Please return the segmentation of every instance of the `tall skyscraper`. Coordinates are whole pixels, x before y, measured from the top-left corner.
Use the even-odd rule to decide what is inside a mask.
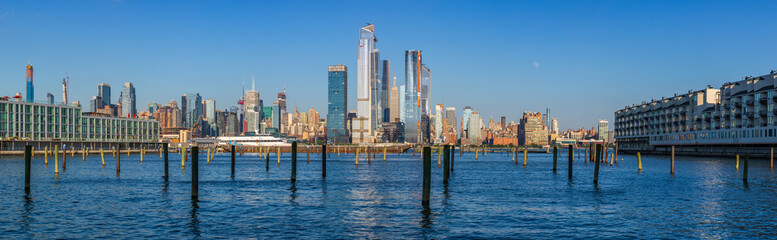
[[[416,143],[420,141],[421,135],[420,129],[421,127],[421,82],[421,51],[409,50],[405,52],[405,101],[404,117],[403,121],[405,125],[405,141],[411,143]]]
[[[202,109],[201,104],[202,100],[201,96],[197,93],[191,93],[186,95],[186,111],[185,115],[187,119],[186,118],[186,123],[185,128],[191,128],[197,126],[198,120],[202,120],[199,118],[202,114]],[[199,131],[196,128],[195,131]]]
[[[133,84],[128,82],[124,84],[122,91],[121,98],[122,109],[121,116],[124,117],[133,117],[137,114],[136,107],[135,89]]]
[[[462,134],[461,138],[463,139],[467,139],[469,138],[469,134],[468,130],[470,125],[469,124],[470,116],[473,112],[473,110],[470,106],[466,106],[463,110],[462,127]]]
[[[328,101],[327,124],[327,143],[333,144],[338,143],[348,143],[349,136],[346,129],[347,105],[347,67],[343,65],[333,65],[328,67]]]
[[[483,142],[480,140],[481,136],[481,129],[482,119],[477,112],[471,112],[471,114],[468,114],[467,127],[467,134],[468,144],[479,145]],[[465,113],[467,110],[465,108]]]
[[[385,109],[390,108],[390,95],[389,90],[390,92],[389,86],[391,81],[390,76],[390,60],[382,60],[382,64],[381,73],[382,71],[381,80],[380,102],[381,104],[380,109],[382,113],[385,113]],[[383,122],[391,122],[390,112],[387,116],[382,116]],[[381,114],[384,115],[386,114]]]
[[[111,88],[110,84],[103,83],[99,83],[101,84],[98,84],[98,89],[97,96],[98,96],[102,99],[103,103],[102,105],[104,106],[108,106],[112,104],[111,99]]]
[[[287,113],[286,102],[287,96],[286,98],[286,93],[285,86],[283,92],[279,92],[278,91],[276,101],[273,103],[278,106],[279,115],[272,115],[274,116],[278,116],[273,119],[274,124],[272,125],[275,125],[275,120],[277,120],[278,127],[279,127],[278,131],[281,133],[286,133],[287,123],[283,116]]]
[[[552,118],[551,121],[551,133],[555,133],[558,134],[559,132],[558,119],[556,118]]]
[[[444,106],[441,104],[437,104],[435,110],[436,116],[435,114],[434,121],[434,142],[437,143],[441,143],[442,139],[441,138],[442,134],[444,131],[444,126],[443,122],[446,121],[445,117]]]
[[[453,129],[454,134],[456,131],[456,122],[457,124],[456,112],[455,107],[447,107],[445,110],[445,116],[447,123],[446,123],[450,128],[454,128]]]
[[[598,134],[598,140],[608,141],[608,121],[604,120],[599,120],[598,125],[598,130],[597,128]]]
[[[26,68],[26,78],[27,90],[26,101],[29,102],[33,102],[34,100],[34,95],[33,74],[33,67],[29,62]]]
[[[399,94],[398,89],[396,83],[396,76],[394,76],[393,86],[391,88],[389,103],[390,114],[389,121],[390,122],[399,122]]]
[[[372,108],[380,105],[378,99],[373,99],[378,94],[372,94],[379,89],[375,86],[377,75],[376,69],[377,63],[377,50],[375,46],[377,40],[375,36],[374,27],[373,23],[360,28],[360,34],[357,64],[357,116],[353,119],[352,126],[352,142],[357,144],[362,143],[373,143],[373,128],[375,127],[373,123],[377,123],[377,119],[379,111]]]
[[[209,132],[208,135],[211,136],[218,136],[218,127],[216,123],[216,104],[214,99],[210,98],[206,100],[205,101],[205,117],[207,120]]]
[[[181,122],[180,126],[183,127],[189,127],[188,122],[187,114],[188,110],[187,105],[188,99],[186,94],[184,94],[181,98]]]
[[[431,98],[431,72],[429,68],[424,64],[422,64],[421,67],[420,77],[421,81],[421,93],[420,98],[421,106],[421,112],[422,116],[425,115],[432,115],[430,102]],[[419,58],[420,60],[420,55]]]

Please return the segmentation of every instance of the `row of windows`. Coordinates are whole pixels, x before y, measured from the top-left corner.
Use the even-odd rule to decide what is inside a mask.
[[[677,140],[683,140],[726,139],[751,138],[768,137],[777,137],[777,130],[773,129],[754,129],[750,130],[735,130],[714,132],[704,133],[693,133],[677,134],[673,134],[662,136],[654,136],[650,139],[656,141]]]

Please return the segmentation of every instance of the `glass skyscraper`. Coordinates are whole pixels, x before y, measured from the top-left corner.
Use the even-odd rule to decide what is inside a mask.
[[[191,128],[197,125],[198,120],[202,113],[202,103],[201,105],[202,100],[201,96],[197,93],[191,93],[186,95],[186,124],[185,128]],[[194,130],[197,131],[197,129]]]
[[[421,51],[411,50],[405,52],[405,77],[404,116],[403,121],[405,125],[405,141],[411,143],[417,143],[420,139],[420,134],[419,130],[421,123],[421,91],[420,87],[421,83]]]
[[[136,108],[136,104],[135,89],[132,83],[125,83],[122,92],[121,100],[122,108],[121,117],[133,117],[137,114]]]
[[[360,29],[359,49],[357,63],[357,116],[353,119],[351,135],[353,143],[373,143],[372,136],[375,125],[372,123],[377,122],[378,113],[373,108],[374,104],[379,102],[378,98],[373,101],[372,97],[378,97],[372,92],[377,92],[378,87],[372,85],[376,82],[377,76],[377,58],[378,54],[375,45],[377,40],[374,33],[374,25],[370,24]]]
[[[347,67],[343,65],[334,65],[328,67],[328,103],[327,126],[327,143],[334,144],[348,143],[348,133],[346,129],[347,97]]]
[[[381,119],[385,122],[390,122],[391,119],[390,114],[386,114],[386,110],[390,105],[390,95],[389,93],[390,89],[389,85],[391,81],[390,80],[390,60],[382,60],[381,75],[381,80],[380,103],[380,109],[384,115]]]
[[[102,83],[98,84],[98,89],[97,96],[98,96],[102,99],[103,103],[102,105],[105,106],[109,106],[112,104],[111,101],[111,88],[110,84],[109,84]]]
[[[461,139],[465,139],[469,138],[469,132],[468,134],[470,116],[473,112],[473,110],[470,106],[466,106],[463,111],[462,126],[462,134]]]

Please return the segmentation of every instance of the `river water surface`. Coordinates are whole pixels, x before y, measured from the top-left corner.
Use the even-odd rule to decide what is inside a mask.
[[[478,238],[483,239],[528,238],[743,238],[777,238],[777,173],[770,171],[768,160],[750,160],[748,184],[742,181],[742,166],[737,172],[734,159],[677,157],[675,174],[671,176],[668,156],[642,156],[643,171],[638,173],[636,155],[619,155],[623,160],[613,165],[602,164],[598,185],[592,184],[594,164],[575,158],[573,180],[567,178],[567,152],[560,151],[558,173],[552,173],[552,154],[529,153],[527,167],[523,166],[521,153],[517,166],[507,154],[490,153],[475,160],[474,153],[456,154],[454,169],[447,187],[442,180],[442,168],[437,166],[437,155],[433,155],[431,203],[427,211],[421,205],[422,167],[421,154],[390,154],[385,162],[381,154],[369,164],[363,155],[357,167],[354,154],[339,156],[333,153],[327,162],[327,178],[322,180],[320,154],[311,154],[309,164],[305,154],[299,154],[296,185],[290,182],[290,154],[283,155],[279,165],[275,156],[271,155],[269,172],[265,172],[265,161],[253,153],[238,157],[234,179],[230,175],[230,158],[226,153],[206,164],[205,154],[200,155],[199,202],[190,201],[190,167],[180,168],[181,155],[170,154],[170,181],[163,180],[163,165],[158,155],[148,154],[141,165],[139,155],[121,156],[121,176],[116,175],[115,160],[108,155],[103,168],[99,156],[91,155],[83,162],[80,156],[68,157],[66,170],[55,176],[53,158],[45,167],[43,156],[35,155],[32,166],[32,189],[29,195],[24,193],[24,162],[22,157],[0,156],[0,238],[109,238],[116,239],[163,238],[252,238],[295,239],[299,238],[360,239]]]

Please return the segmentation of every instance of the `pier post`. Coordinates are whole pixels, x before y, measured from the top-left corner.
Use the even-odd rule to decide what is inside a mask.
[[[266,163],[265,168],[266,166],[266,172],[270,171],[269,170],[269,151],[270,151],[269,147],[265,149],[265,151],[264,155]]]
[[[291,145],[291,182],[294,183],[295,183],[296,179],[296,173],[297,153],[297,143],[295,140]]]
[[[383,158],[384,162],[386,161],[387,157],[387,149],[385,145],[383,148]]]
[[[590,147],[591,146],[585,148],[584,160],[584,163],[587,163],[588,161],[588,152]]]
[[[527,157],[528,151],[527,147],[524,147],[523,158],[524,162],[523,160],[523,166],[527,166]]]
[[[476,145],[475,147],[475,151],[476,149],[475,154],[476,152],[475,156],[475,160],[478,160],[479,150],[479,149]]]
[[[48,146],[45,146],[44,151],[44,155],[45,159],[43,160],[45,161],[44,164],[47,165],[48,163]]]
[[[24,189],[25,193],[29,194],[30,193],[30,189],[31,169],[32,147],[31,145],[30,145],[26,145],[25,148],[25,182]]]
[[[442,150],[443,146],[438,146],[437,154],[438,156],[438,167],[442,165],[441,164]]]
[[[196,146],[192,147],[191,148],[191,153],[192,151],[191,158],[192,162],[191,177],[192,186],[191,187],[191,196],[192,200],[197,201],[198,199],[198,158],[199,148]]]
[[[211,158],[211,148],[208,148],[207,151],[208,151],[207,154],[206,159],[206,163],[208,166]]]
[[[739,169],[739,156],[737,153],[736,158],[736,171],[740,170]]]
[[[595,167],[594,174],[593,184],[598,184],[598,178],[600,161],[598,160],[598,156],[600,153],[600,149],[599,151],[600,146],[598,145],[597,144],[594,148],[594,154],[591,155],[596,155]]]
[[[555,173],[557,169],[557,164],[558,150],[557,146],[554,146],[553,149],[553,172]]]
[[[639,152],[637,152],[638,162],[638,167],[640,169],[638,169],[640,173],[642,170],[641,155],[641,153]]]
[[[356,147],[355,153],[356,159],[355,165],[356,164],[358,167],[359,162],[360,148],[361,147]]]
[[[671,146],[671,174],[674,174],[675,164],[675,146]]]
[[[774,166],[773,162],[774,154],[774,149],[772,146],[770,154],[770,169],[773,170],[773,166]]]
[[[62,170],[65,171],[66,171],[66,161],[67,149],[64,147],[63,146],[62,153],[62,164],[63,162],[62,166]]]
[[[183,148],[185,147],[180,147],[181,153],[181,158],[182,156],[181,161],[182,159],[181,164],[181,168],[184,168],[185,166],[185,162],[187,150],[185,149]]]
[[[236,154],[236,150],[235,145],[231,145],[231,177],[233,177],[234,179],[235,174],[235,170]]]
[[[429,207],[430,198],[431,176],[431,147],[423,147],[423,166],[422,195],[422,204],[425,208]]]
[[[104,151],[102,147],[100,148],[100,152],[102,163],[103,168],[106,164],[105,163]]]
[[[444,162],[443,164],[444,176],[443,181],[446,185],[448,182],[448,180],[450,176],[450,158],[449,154],[450,154],[449,150],[449,146],[445,145],[443,147]]]
[[[58,153],[59,155],[58,145],[54,145],[53,154],[54,154],[55,166],[55,175],[59,176],[58,175],[59,171],[58,166]]]
[[[451,149],[450,156],[450,171],[454,171],[454,167],[455,151],[456,153],[455,149],[456,149],[455,145],[451,145],[450,148]]]
[[[309,159],[310,148],[311,147],[307,146],[306,153],[306,162],[309,163],[310,157]],[[326,154],[324,153],[322,152],[322,154]]]
[[[744,156],[743,173],[743,181],[746,182],[747,182],[748,178],[748,172],[749,158],[749,154],[747,154]]]
[[[281,154],[281,151],[280,146],[278,146],[276,147],[277,155],[277,162],[280,167]]]
[[[326,166],[327,154],[326,156],[327,151],[326,144],[322,144],[321,148],[322,154],[322,178],[326,178]],[[339,153],[339,145],[338,147],[338,155]]]
[[[119,176],[120,172],[120,154],[121,144],[117,144],[116,149],[117,149],[116,160],[116,175]]]
[[[617,163],[618,149],[618,144],[616,143],[614,143],[614,158],[616,161]]]
[[[166,180],[168,180],[169,176],[168,165],[168,143],[164,143],[162,144],[163,148],[163,158],[164,170],[164,174],[163,178]],[[102,148],[101,150],[101,155],[102,153]]]
[[[571,145],[569,145],[568,149],[568,177],[571,181],[572,177],[573,169],[573,164],[572,164],[574,160],[573,158],[574,153],[573,146]],[[579,154],[579,151],[578,152]]]

